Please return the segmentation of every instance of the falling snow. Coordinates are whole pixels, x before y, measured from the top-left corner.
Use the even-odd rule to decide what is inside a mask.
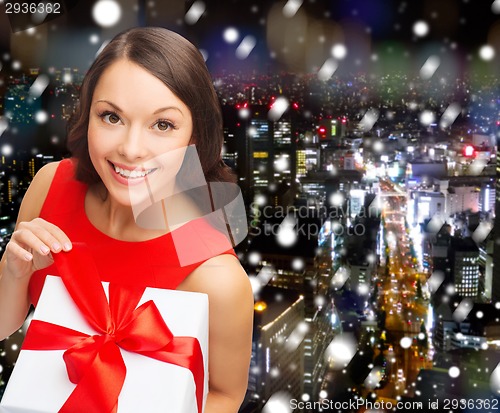
[[[192,5],[187,12],[185,16],[185,20],[187,24],[192,25],[196,24],[198,21],[202,16],[206,9],[206,4],[202,1],[196,0]]]
[[[121,17],[122,13],[121,6],[114,0],[99,0],[94,4],[92,11],[92,16],[95,22],[99,25],[105,28],[111,27],[117,24]]]
[[[322,295],[316,295],[314,299],[314,302],[317,307],[321,307],[325,305],[326,303],[326,298]]]
[[[292,18],[297,12],[301,6],[303,2],[302,0],[288,0],[284,7],[283,8],[283,15],[288,18]]]
[[[285,344],[285,349],[290,352],[294,352],[303,341],[307,332],[309,331],[309,325],[305,322],[300,322],[297,326],[292,332],[288,338]]]
[[[282,222],[279,227],[277,232],[276,237],[278,244],[285,248],[293,245],[297,242],[298,236],[294,228],[295,228],[296,222],[294,218],[288,215]]]
[[[345,199],[344,195],[340,192],[334,192],[330,197],[329,201],[332,206],[340,206],[344,203]]]
[[[238,114],[238,116],[242,119],[247,119],[251,116],[251,112],[249,108],[248,108],[242,107],[244,108],[239,109]]]
[[[423,37],[427,35],[429,32],[429,26],[427,22],[423,21],[418,21],[414,23],[413,27],[413,31],[415,35],[419,37]]]
[[[430,79],[434,74],[439,67],[441,63],[441,59],[437,55],[433,55],[428,57],[428,58],[423,65],[420,70],[420,77],[425,80]]]
[[[292,268],[296,271],[300,271],[304,269],[305,265],[304,259],[296,257],[298,258],[293,259],[291,264]]]
[[[243,39],[237,48],[235,52],[236,57],[239,59],[243,60],[247,58],[250,54],[256,45],[256,41],[255,37],[251,35],[246,35]]]
[[[287,98],[283,96],[279,96],[274,102],[271,108],[268,113],[268,118],[271,120],[275,121],[279,120],[284,113],[288,108],[289,106],[289,102]]]
[[[493,224],[492,222],[482,221],[475,230],[471,236],[474,241],[479,244],[485,240],[493,229]]]
[[[0,118],[0,138],[2,135],[7,129],[9,125],[8,120],[5,118]]]
[[[379,117],[379,111],[374,108],[370,108],[364,115],[359,124],[360,129],[365,132],[366,132],[372,129],[374,125],[377,121]]]
[[[483,45],[479,50],[479,55],[482,60],[487,61],[491,61],[495,56],[495,49],[490,45]]]
[[[327,349],[325,355],[325,360],[331,360],[333,363],[333,368],[336,370],[342,369],[347,366],[357,352],[357,341],[351,333],[345,333],[335,337],[330,344]]]
[[[424,126],[428,126],[431,124],[435,121],[435,115],[433,111],[429,110],[423,110],[419,115],[419,119],[420,123]]]
[[[1,146],[0,150],[1,154],[5,156],[9,156],[13,154],[13,149],[12,145],[8,144],[5,144]]]
[[[292,397],[289,393],[282,391],[275,393],[268,399],[262,410],[262,413],[292,413],[292,409],[290,406],[290,400]]]
[[[441,271],[434,271],[431,275],[427,281],[429,288],[432,293],[436,292],[443,282],[445,278],[444,273]]]
[[[383,375],[382,372],[382,368],[378,366],[374,366],[367,376],[364,382],[364,387],[369,390],[374,390],[379,384],[382,379]]]
[[[336,60],[332,58],[328,58],[323,64],[319,70],[317,75],[319,80],[326,81],[330,79],[338,68],[338,64]]]
[[[92,44],[98,44],[99,42],[99,36],[97,34],[93,34],[89,36],[89,42]]]
[[[33,98],[37,98],[41,96],[41,95],[47,87],[49,83],[49,77],[46,75],[39,75],[35,80],[31,86],[29,90],[29,95]]]
[[[456,322],[460,322],[464,321],[471,311],[473,307],[473,303],[471,299],[467,298],[464,298],[460,303],[455,310],[453,314],[453,318]]]
[[[332,56],[337,59],[341,60],[345,58],[347,55],[347,49],[345,45],[343,44],[336,44],[332,47],[331,52]]]
[[[439,125],[441,129],[445,129],[450,127],[455,121],[461,112],[462,109],[458,103],[451,103],[442,114]]]
[[[41,110],[35,113],[35,121],[40,124],[46,123],[48,120],[48,116],[47,112]]]
[[[260,253],[256,252],[251,252],[248,256],[248,260],[249,264],[254,265],[254,266],[258,265],[262,258]]]
[[[493,392],[496,395],[500,395],[500,363],[499,363],[492,372],[490,378],[490,388]]]
[[[491,8],[492,12],[496,14],[500,14],[500,0],[496,0],[492,3]]]
[[[412,338],[408,337],[403,337],[400,341],[400,346],[405,349],[407,349],[411,347],[412,343]]]
[[[237,29],[233,27],[229,27],[225,29],[223,33],[223,37],[226,42],[231,44],[236,42],[239,38],[239,33]]]

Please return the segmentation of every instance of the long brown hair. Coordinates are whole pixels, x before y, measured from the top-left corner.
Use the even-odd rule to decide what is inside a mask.
[[[193,133],[190,144],[195,144],[206,181],[220,181],[235,182],[235,177],[229,167],[225,165],[221,158],[223,139],[222,117],[220,104],[213,86],[212,79],[201,54],[197,48],[182,36],[165,28],[153,27],[131,28],[119,34],[109,42],[97,57],[86,74],[82,83],[78,108],[68,123],[67,146],[77,160],[76,178],[88,184],[96,183],[101,181],[90,160],[87,137],[91,102],[96,85],[104,70],[117,60],[124,58],[139,65],[161,81],[190,109],[193,121]]]

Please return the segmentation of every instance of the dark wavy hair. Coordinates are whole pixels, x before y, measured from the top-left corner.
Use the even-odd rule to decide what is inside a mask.
[[[189,144],[195,144],[203,171],[207,182],[216,181],[235,182],[236,178],[229,167],[222,161],[221,154],[223,142],[223,132],[221,108],[208,70],[201,54],[195,46],[179,34],[161,27],[141,27],[127,30],[119,34],[109,42],[97,57],[87,72],[81,85],[79,103],[76,111],[68,123],[67,146],[73,157],[77,159],[76,178],[88,185],[102,181],[91,163],[88,148],[88,129],[90,108],[94,90],[103,72],[113,63],[120,59],[126,59],[140,66],[164,83],[191,111],[193,123],[193,133]]]

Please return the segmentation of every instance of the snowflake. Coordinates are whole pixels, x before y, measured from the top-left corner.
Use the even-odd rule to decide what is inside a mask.
[[[479,55],[481,59],[485,61],[489,61],[493,59],[495,56],[495,52],[494,48],[490,45],[483,45],[479,50]]]
[[[415,22],[413,26],[413,31],[415,35],[419,37],[423,37],[427,35],[429,31],[429,26],[427,22],[421,20],[416,22]]]
[[[229,27],[225,29],[223,33],[223,39],[228,43],[235,43],[239,38],[239,33],[237,29],[233,27]]]
[[[297,12],[301,6],[303,2],[302,0],[288,0],[286,4],[284,5],[283,10],[283,15],[288,18],[292,18]]]
[[[434,74],[440,65],[441,64],[441,60],[438,56],[434,55],[430,55],[423,65],[420,70],[420,77],[425,80],[430,79]]]
[[[347,49],[345,45],[343,44],[336,44],[332,47],[331,52],[332,56],[337,59],[341,60],[345,58],[347,54]]]
[[[120,5],[116,1],[112,0],[100,0],[94,4],[92,11],[92,16],[97,24],[102,27],[111,27],[117,24],[121,17],[122,11]]]

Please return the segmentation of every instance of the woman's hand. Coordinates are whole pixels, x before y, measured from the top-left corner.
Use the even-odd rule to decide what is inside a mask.
[[[22,278],[32,276],[33,272],[47,267],[53,263],[52,253],[57,253],[72,250],[71,242],[67,236],[61,229],[41,218],[36,218],[28,222],[19,222],[16,229],[12,235],[9,243],[7,244],[5,252],[5,267],[3,273],[18,278]]]

